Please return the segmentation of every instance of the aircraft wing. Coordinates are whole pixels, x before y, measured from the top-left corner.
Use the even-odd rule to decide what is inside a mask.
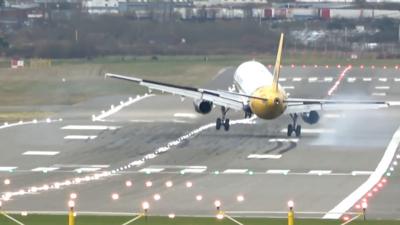
[[[216,90],[202,89],[198,88],[183,86],[147,80],[133,77],[108,73],[104,76],[127,81],[130,81],[146,87],[152,90],[156,90],[182,96],[183,97],[188,97],[194,99],[200,99],[212,102],[217,105],[223,106],[229,108],[237,110],[243,110],[244,97],[251,98],[253,96],[243,96],[239,93]],[[257,98],[256,96],[252,98]]]
[[[284,114],[297,113],[303,113],[313,111],[333,111],[356,110],[361,110],[388,108],[390,104],[388,102],[380,101],[356,101],[336,100],[314,99],[306,99],[290,98],[285,101],[287,104],[287,108]]]

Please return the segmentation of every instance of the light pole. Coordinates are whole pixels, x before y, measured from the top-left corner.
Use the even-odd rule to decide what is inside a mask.
[[[75,205],[75,201],[71,200],[68,203],[69,210],[68,221],[69,221],[68,224],[71,225],[75,225],[74,209]]]
[[[291,200],[287,202],[289,210],[288,215],[288,225],[294,225],[294,212],[293,210],[294,206],[294,202]]]
[[[142,207],[144,212],[145,221],[147,224],[147,219],[148,219],[147,217],[148,211],[150,207],[150,204],[146,201],[142,203]]]
[[[366,210],[368,206],[367,202],[363,202],[362,204],[363,216],[363,220],[366,221]]]

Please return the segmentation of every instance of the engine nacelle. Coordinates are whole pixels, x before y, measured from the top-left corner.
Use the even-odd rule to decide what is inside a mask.
[[[317,111],[311,111],[308,113],[302,113],[301,117],[303,121],[309,124],[315,124],[319,121],[320,117]]]
[[[196,112],[203,114],[207,114],[210,113],[213,107],[213,102],[202,100],[195,100],[193,103]]]

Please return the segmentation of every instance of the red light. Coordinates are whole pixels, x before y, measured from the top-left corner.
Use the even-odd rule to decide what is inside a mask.
[[[387,181],[384,177],[381,182],[383,183],[387,183]]]
[[[358,203],[355,207],[356,209],[360,209],[361,207]]]
[[[343,219],[344,221],[348,221],[350,218],[348,216],[344,216]]]
[[[337,68],[341,68],[341,65],[339,64],[338,63]]]
[[[398,70],[399,66],[397,65],[396,64],[395,69]]]
[[[268,68],[272,68],[272,65],[270,64],[269,63]]]
[[[306,65],[303,64],[302,67],[305,68],[306,68]]]
[[[314,68],[317,68],[318,66],[319,65],[314,65]]]
[[[293,68],[296,66],[293,64],[290,66]]]
[[[380,183],[379,182],[378,187],[382,188],[384,186],[382,185],[384,184]]]
[[[386,69],[387,67],[388,66],[384,66],[383,69]]]
[[[372,64],[371,69],[375,69],[375,66],[373,65]]]
[[[361,64],[360,69],[364,69],[364,65],[362,65]]]
[[[369,192],[368,195],[368,197],[372,197],[373,196],[372,192]]]
[[[329,65],[326,65],[325,68],[329,68]]]
[[[378,188],[374,187],[376,188],[373,188],[373,192],[378,192]]]
[[[363,202],[367,202],[367,198],[363,198],[362,201]]]

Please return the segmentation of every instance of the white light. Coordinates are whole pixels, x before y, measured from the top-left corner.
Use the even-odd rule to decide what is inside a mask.
[[[368,203],[366,202],[362,202],[362,207],[363,209],[367,209],[368,205]]]
[[[150,206],[148,202],[143,202],[142,205],[143,210],[148,210]]]
[[[75,193],[71,193],[70,195],[70,199],[76,199],[77,198],[77,194]]]
[[[4,182],[5,185],[7,185],[11,184],[11,181],[9,179],[5,179]]]
[[[217,199],[214,203],[215,207],[220,207],[221,206],[221,202],[218,200]]]
[[[2,201],[0,201],[0,209],[2,206]]]
[[[24,212],[21,212],[21,216],[28,216],[28,213],[26,211],[22,211]]]
[[[33,186],[35,187],[31,187],[31,192],[33,192],[33,193],[37,192],[37,187]]]
[[[131,187],[132,186],[132,182],[129,180],[125,182],[126,187]]]
[[[201,201],[203,198],[203,196],[201,195],[197,195],[196,198],[197,201]]]
[[[151,187],[152,186],[152,182],[151,181],[147,181],[145,184],[146,187]]]
[[[397,154],[396,158],[399,159],[400,159],[400,154]]]
[[[171,219],[174,219],[175,218],[175,214],[172,213],[167,216]]]
[[[289,202],[287,203],[289,208],[293,208],[294,206],[294,201],[290,200],[291,201],[287,201]]]
[[[394,166],[397,166],[398,164],[397,160],[396,162],[395,160],[393,163]]]
[[[238,203],[239,202],[243,202],[244,200],[244,196],[242,195],[238,195],[237,198]]]
[[[159,201],[161,198],[160,194],[154,194],[153,198],[155,201]]]
[[[75,207],[75,201],[71,200],[68,202],[68,206],[71,208]]]
[[[119,194],[115,193],[113,193],[111,197],[112,197],[113,200],[118,200],[119,198]]]
[[[220,220],[224,219],[224,215],[222,213],[218,213],[216,216],[216,218]]]
[[[173,186],[173,182],[172,181],[168,181],[164,184],[167,185],[165,186],[169,188]]]
[[[191,188],[193,185],[193,183],[189,181],[187,183],[186,181],[186,186],[187,188]]]

